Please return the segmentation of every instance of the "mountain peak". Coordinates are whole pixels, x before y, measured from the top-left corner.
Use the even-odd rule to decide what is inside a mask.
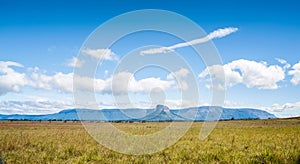
[[[168,108],[170,107],[168,107],[164,105],[159,104],[157,105],[156,106],[156,110],[167,111],[171,110]]]

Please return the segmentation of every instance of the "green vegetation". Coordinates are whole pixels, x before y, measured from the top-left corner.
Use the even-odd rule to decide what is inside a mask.
[[[121,154],[110,150],[100,145],[89,136],[80,123],[74,122],[60,122],[54,121],[50,123],[47,121],[37,122],[23,121],[4,121],[0,122],[0,159],[7,163],[300,163],[300,119],[277,119],[275,120],[249,120],[221,121],[209,137],[202,141],[198,139],[199,131],[202,123],[198,122],[194,124],[184,137],[180,139],[177,143],[161,152],[150,155],[137,156]],[[121,130],[135,134],[141,134],[152,133],[165,127],[170,123],[113,123]]]

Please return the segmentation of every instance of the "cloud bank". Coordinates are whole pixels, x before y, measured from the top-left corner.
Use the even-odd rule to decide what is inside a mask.
[[[31,87],[36,89],[47,90],[55,90],[59,92],[66,93],[73,93],[73,81],[75,78],[77,85],[76,90],[103,93],[127,94],[128,92],[139,93],[147,93],[151,91],[155,88],[159,87],[163,90],[167,90],[172,88],[176,86],[176,82],[175,78],[170,78],[174,76],[181,79],[188,74],[187,70],[183,69],[176,71],[175,74],[170,74],[165,77],[165,80],[158,77],[153,77],[145,78],[137,80],[134,76],[134,74],[129,72],[120,72],[104,79],[78,76],[73,73],[66,73],[58,72],[52,75],[47,75],[37,67],[27,69],[27,72],[21,73],[15,70],[13,67],[23,67],[23,65],[19,63],[13,62],[0,62],[0,96],[11,92],[19,93],[24,87]],[[187,89],[187,84],[184,84]]]
[[[46,114],[55,113],[60,111],[63,109],[69,109],[74,108],[74,104],[70,101],[65,101],[46,99],[37,99],[37,100],[17,101],[0,101],[0,110],[2,114]]]

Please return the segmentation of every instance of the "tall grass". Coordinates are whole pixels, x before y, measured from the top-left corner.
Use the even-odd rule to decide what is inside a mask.
[[[112,151],[102,146],[92,139],[84,129],[80,123],[46,122],[0,122],[0,159],[7,163],[201,163],[300,163],[300,120],[294,119],[289,120],[273,120],[231,121],[221,121],[211,134],[206,139],[202,141],[198,139],[198,134],[202,123],[194,123],[190,130],[177,143],[163,151],[154,154],[137,156],[122,154]],[[146,134],[153,133],[167,126],[170,123],[119,123],[114,125],[124,131],[134,134]]]

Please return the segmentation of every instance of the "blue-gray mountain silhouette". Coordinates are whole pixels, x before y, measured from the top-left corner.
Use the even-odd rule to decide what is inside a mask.
[[[204,106],[191,108],[187,108],[174,110],[170,109],[166,106],[162,105],[158,105],[153,109],[140,109],[136,108],[130,109],[104,109],[100,110],[82,109],[73,109],[63,110],[57,113],[52,114],[38,115],[22,115],[18,114],[8,115],[0,115],[0,120],[84,120],[107,121],[202,121],[206,120],[207,115],[210,110],[214,110],[216,108],[221,109],[222,112],[220,116],[220,120],[241,119],[261,119],[276,118],[274,115],[262,110],[247,108],[241,108],[237,109],[227,108],[208,106]]]
[[[142,121],[184,121],[188,119],[181,116],[176,114],[170,110],[167,106],[161,105],[157,105],[154,111],[148,114],[146,114],[148,115],[139,119]]]

